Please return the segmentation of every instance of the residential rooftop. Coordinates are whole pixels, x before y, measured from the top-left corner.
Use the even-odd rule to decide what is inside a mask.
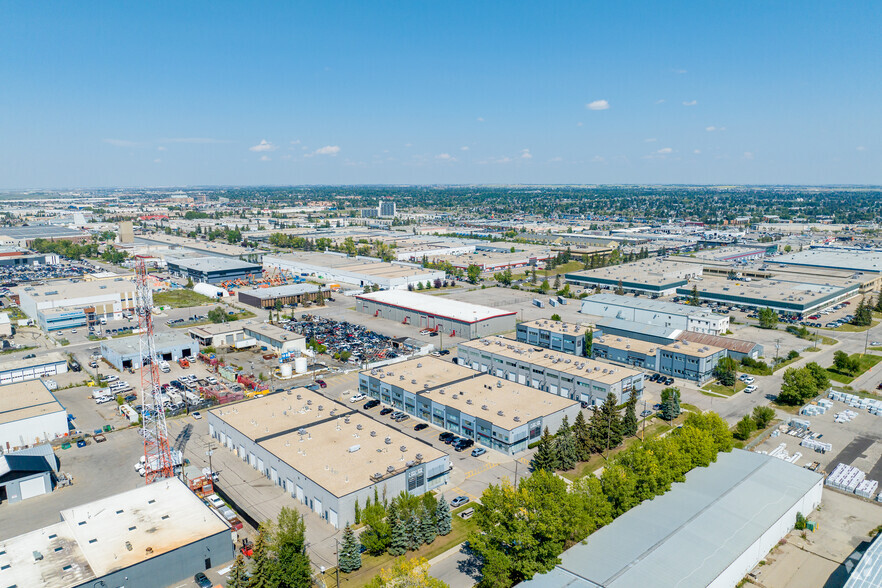
[[[304,388],[297,388],[284,393],[272,394],[230,406],[213,409],[210,413],[234,428],[325,489],[339,497],[374,484],[372,477],[375,473],[385,474],[391,466],[396,472],[415,460],[426,462],[443,457],[444,453],[428,444],[416,440],[347,406]]]
[[[569,335],[577,337],[583,336],[589,331],[589,327],[585,325],[574,323],[569,323],[565,321],[557,321],[546,319],[538,319],[531,321],[524,322],[517,325],[522,327],[544,330],[556,333]]]
[[[404,309],[467,323],[472,323],[498,317],[516,315],[516,311],[503,311],[495,308],[454,300],[444,296],[435,296],[402,290],[382,291],[366,294],[358,295],[357,298],[391,305]]]
[[[63,406],[46,386],[41,379],[7,384],[0,386],[0,424],[3,424],[53,413],[65,410]]]

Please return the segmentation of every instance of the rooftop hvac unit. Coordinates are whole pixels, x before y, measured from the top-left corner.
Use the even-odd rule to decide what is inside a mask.
[[[481,409],[486,411],[489,410],[487,405],[482,405]]]
[[[387,467],[387,473],[391,473],[395,471],[395,467],[390,465],[390,466]]]
[[[356,445],[351,446],[348,448],[348,452],[350,453],[354,453],[360,450],[360,445],[356,444]]]
[[[472,398],[471,400],[470,398],[466,400],[467,405],[472,405],[473,403]]]
[[[308,399],[307,402],[307,406],[311,406],[313,402],[311,399]]]
[[[361,424],[357,424],[356,429],[360,431],[361,430],[363,430],[363,425]],[[348,418],[347,421],[348,423]]]
[[[349,424],[350,422],[350,417],[348,416],[344,418],[344,422],[345,424]]]
[[[444,395],[445,393],[444,389],[439,389],[438,391],[440,395]]]
[[[406,467],[410,468],[416,465],[416,462],[412,460],[407,462],[406,463]]]
[[[514,416],[513,418],[514,422],[520,422],[520,420],[521,420],[519,416]]]
[[[389,371],[388,370],[387,375],[392,376],[394,376],[394,373],[392,371]]]
[[[372,478],[377,479],[377,480],[382,478],[383,476],[383,474],[379,472],[377,472],[373,474]]]
[[[420,368],[422,367],[422,364],[421,363],[417,363],[417,366],[415,367]]]
[[[497,415],[501,417],[502,416],[504,416],[504,414],[502,410],[499,410],[497,413]]]
[[[460,397],[456,394],[453,394],[452,398],[455,400],[456,400]]]
[[[385,374],[384,373],[380,373],[378,376],[378,378],[383,379],[385,378]]]
[[[407,447],[403,445],[399,447],[401,452],[405,452],[407,451]]]
[[[306,434],[306,429],[302,428],[301,427],[298,431],[298,433],[301,437],[302,436]]]
[[[427,383],[426,383],[423,385],[424,389],[429,389],[430,385]]]
[[[318,411],[323,411],[323,405],[318,405]]]
[[[412,379],[411,382],[411,384],[416,385],[417,383],[418,382],[414,379]]]
[[[502,386],[502,382],[498,380],[496,386],[497,384],[497,388],[501,388]]]
[[[375,437],[377,436],[377,432],[374,430],[370,431],[370,437]]]
[[[302,399],[302,395],[301,394],[297,394],[296,398],[297,400],[301,400]]]
[[[400,375],[399,377],[400,381],[401,381],[405,380],[405,376],[404,375]]]
[[[387,436],[384,440],[385,444],[387,444],[388,445],[392,443],[392,441],[391,437]]]

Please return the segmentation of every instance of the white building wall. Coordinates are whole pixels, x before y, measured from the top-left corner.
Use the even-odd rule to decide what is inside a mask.
[[[819,479],[815,486],[799,500],[752,545],[746,550],[707,587],[710,588],[730,588],[734,586],[763,559],[776,544],[794,528],[797,512],[807,515],[812,512],[821,502],[823,486],[823,480]]]
[[[17,447],[36,444],[43,441],[52,440],[68,432],[67,411],[61,410],[56,412],[6,423],[0,425],[0,446],[4,451]]]

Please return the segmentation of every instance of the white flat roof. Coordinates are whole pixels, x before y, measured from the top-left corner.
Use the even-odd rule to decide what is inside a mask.
[[[381,291],[355,296],[357,298],[386,304],[409,310],[468,323],[472,323],[498,317],[516,315],[516,311],[504,311],[489,307],[453,300],[447,297],[421,294],[404,290],[396,290],[394,291]]]

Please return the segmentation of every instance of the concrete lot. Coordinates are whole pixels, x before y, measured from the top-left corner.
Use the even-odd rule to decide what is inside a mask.
[[[586,322],[593,322],[594,317],[579,313],[581,302],[576,299],[568,299],[566,305],[550,306],[549,301],[550,295],[541,296],[535,293],[499,287],[482,289],[456,290],[443,295],[452,299],[517,312],[517,319],[521,321],[529,321],[539,319],[548,319],[554,314],[559,314],[564,321],[581,323]],[[532,303],[533,299],[540,299],[544,304],[544,308],[539,308]]]
[[[825,488],[820,509],[806,515],[811,520],[817,521],[819,525],[816,532],[806,532],[806,539],[801,538],[802,532],[793,530],[785,539],[786,543],[774,548],[765,559],[766,564],[757,566],[753,571],[755,580],[747,585],[769,588],[801,588],[812,586],[830,588],[842,586],[852,568],[851,561],[847,566],[843,564],[856,549],[864,550],[871,539],[867,533],[882,523],[882,505],[866,501]]]
[[[842,462],[859,468],[868,474],[867,478],[882,481],[882,417],[850,408],[842,402],[834,401],[832,409],[820,416],[795,416],[811,422],[811,431],[823,434],[819,441],[831,443],[833,447],[832,451],[825,454],[819,453],[799,446],[800,438],[784,434],[767,439],[754,450],[770,452],[784,443],[789,454],[803,453],[796,465],[804,465],[817,460],[821,465],[821,471],[831,472],[838,463]],[[853,421],[844,423],[834,423],[835,414],[847,409],[853,410],[859,414]]]

